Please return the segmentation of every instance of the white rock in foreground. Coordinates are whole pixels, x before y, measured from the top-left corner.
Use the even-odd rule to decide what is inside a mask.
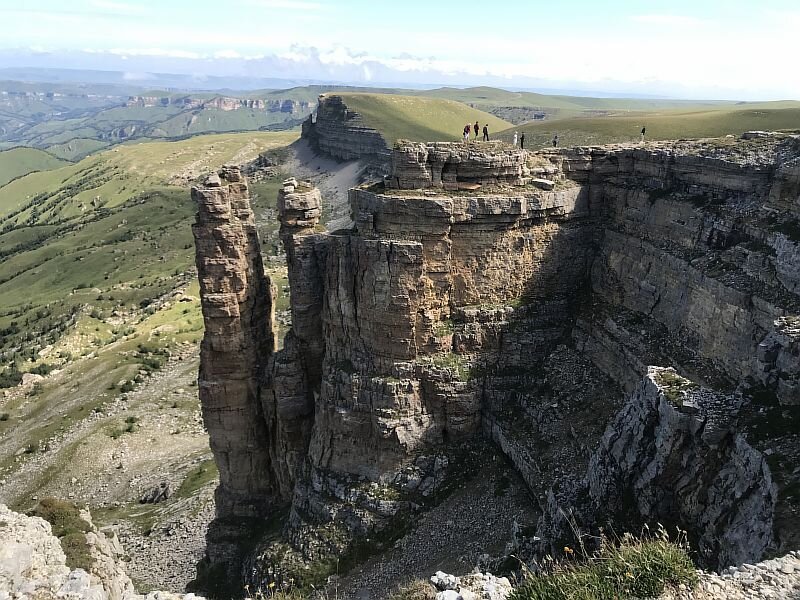
[[[50,524],[42,518],[28,516],[15,512],[0,503],[0,600],[63,600],[204,600],[192,594],[180,595],[164,592],[152,592],[144,596],[135,593],[131,582],[118,559],[121,549],[115,537],[109,538],[94,528],[87,513],[82,514],[93,530],[85,535],[94,560],[91,574],[82,569],[70,570],[66,565],[66,559],[59,540],[53,535]]]
[[[505,600],[511,595],[512,587],[508,579],[504,577],[496,577],[490,573],[483,573],[477,572],[461,577],[457,577],[438,571],[431,579],[431,583],[439,590],[435,600]]]

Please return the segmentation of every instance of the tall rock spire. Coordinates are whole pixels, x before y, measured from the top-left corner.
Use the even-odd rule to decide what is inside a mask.
[[[259,397],[265,367],[274,350],[275,336],[273,328],[274,294],[269,277],[265,274],[246,181],[236,167],[226,167],[217,174],[209,176],[203,185],[192,188],[192,197],[198,206],[197,220],[193,227],[205,329],[201,350],[199,392],[205,424],[209,432],[211,446],[220,474],[220,485],[217,490],[217,514],[228,517],[259,517],[268,514],[276,499],[276,483],[268,446],[268,430]]]

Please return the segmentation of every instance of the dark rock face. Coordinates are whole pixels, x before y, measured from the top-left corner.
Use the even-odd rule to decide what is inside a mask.
[[[390,151],[386,141],[378,131],[365,125],[361,116],[356,112],[349,110],[340,96],[323,94],[319,97],[315,120],[312,114],[303,124],[302,136],[307,139],[320,151],[336,159],[343,160],[365,159],[380,163],[387,162],[390,156]]]
[[[288,509],[283,547],[263,543],[245,558],[251,583],[294,562],[344,552],[355,537],[388,538],[398,522],[409,521],[436,489],[459,472],[462,447],[481,437],[494,441],[508,456],[551,516],[573,505],[588,527],[603,520],[618,523],[666,521],[688,528],[704,553],[724,561],[749,560],[797,541],[791,506],[781,491],[795,484],[799,432],[794,429],[798,372],[798,240],[792,237],[800,212],[794,162],[800,151],[797,140],[772,138],[741,145],[678,143],[632,148],[578,148],[526,154],[502,145],[400,144],[393,155],[394,173],[385,184],[350,190],[353,230],[318,233],[321,197],[310,185],[289,179],[279,195],[279,213],[292,293],[292,328],[279,352],[273,350],[270,285],[263,275],[243,181],[231,170],[193,193],[200,206],[196,235],[207,331],[203,347],[201,400],[221,474],[218,530],[227,518],[263,517]],[[679,390],[682,406],[673,406],[650,365],[668,366],[692,380]],[[209,537],[209,559],[234,563],[235,532]],[[562,535],[556,518],[543,521],[541,531],[551,543]],[[764,461],[767,451],[781,460]]]
[[[540,528],[552,545],[573,538],[563,507],[580,507],[570,515],[577,523],[624,524],[632,528],[650,523],[677,524],[689,530],[696,541],[700,555],[707,564],[723,566],[757,561],[774,544],[773,522],[777,491],[764,455],[753,448],[735,430],[733,420],[735,399],[701,387],[677,375],[673,369],[652,367],[609,425],[590,461],[585,477],[571,489],[561,490],[561,499],[552,498]]]

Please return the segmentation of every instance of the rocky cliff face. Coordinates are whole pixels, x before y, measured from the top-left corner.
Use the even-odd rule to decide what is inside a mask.
[[[212,108],[225,111],[232,111],[246,109],[262,110],[270,112],[277,112],[293,114],[306,113],[313,107],[308,102],[289,99],[278,99],[266,100],[255,98],[238,98],[219,96],[211,98],[198,98],[190,96],[179,97],[159,96],[129,96],[124,105],[130,107],[152,107],[175,106],[190,109],[197,109]]]
[[[552,493],[540,529],[553,552],[559,543],[573,543],[572,526],[576,523],[623,523],[633,529],[655,522],[682,527],[690,531],[705,563],[721,566],[755,561],[774,545],[773,522],[777,493],[765,456],[750,446],[735,428],[736,399],[702,387],[676,374],[674,369],[650,367],[647,375],[632,393],[620,411],[611,421],[590,461],[585,477],[576,485],[566,485]]]
[[[289,511],[282,546],[265,539],[247,561],[250,582],[272,577],[290,555],[316,560],[347,549],[354,537],[386,540],[463,466],[463,448],[481,438],[492,440],[508,455],[547,511],[567,502],[583,505],[586,522],[663,519],[690,529],[701,547],[728,561],[747,559],[796,542],[796,518],[797,410],[798,217],[797,138],[736,143],[730,141],[548,151],[532,154],[494,144],[406,144],[394,150],[392,175],[385,183],[351,190],[352,230],[318,233],[320,195],[309,185],[288,180],[279,197],[282,240],[286,248],[292,294],[292,328],[280,352],[273,351],[268,288],[261,272],[243,183],[231,172],[193,192],[200,206],[196,232],[207,329],[201,377],[202,398],[214,450],[221,464],[219,520]],[[675,408],[656,384],[650,365],[671,366],[703,387]],[[585,481],[585,494],[572,493],[571,480]]]
[[[378,163],[388,162],[390,151],[385,140],[378,131],[365,125],[361,115],[347,108],[340,96],[323,94],[319,98],[315,115],[310,116],[303,124],[302,135],[318,150],[339,160],[365,159]]]

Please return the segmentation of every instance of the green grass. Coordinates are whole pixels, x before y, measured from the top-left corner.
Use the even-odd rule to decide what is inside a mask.
[[[620,600],[658,597],[667,589],[682,584],[692,588],[698,581],[697,573],[683,541],[671,542],[665,534],[642,540],[625,537],[619,545],[604,544],[602,549],[585,560],[567,559],[539,574],[531,574],[524,583],[513,591],[509,600]],[[564,548],[568,556],[575,554],[570,548]]]
[[[0,362],[8,368],[0,370],[0,377],[11,380],[16,364],[23,372],[37,367],[40,351],[49,346],[71,354],[76,343],[81,349],[102,347],[123,335],[106,321],[114,311],[142,311],[155,299],[186,282],[195,259],[191,226],[196,208],[190,198],[187,179],[207,173],[232,160],[245,161],[268,149],[282,147],[297,138],[297,132],[260,133],[201,136],[177,142],[152,142],[120,146],[61,169],[28,175],[0,189]],[[195,305],[180,304],[164,326],[178,325],[181,337],[195,339],[202,334],[202,320]],[[256,208],[274,208],[277,182],[270,180],[260,183]],[[274,248],[277,238],[277,223],[266,223],[260,232],[267,248]],[[63,337],[75,343],[60,344]],[[191,315],[181,314],[191,308]]]
[[[530,92],[518,92],[482,86],[462,89],[447,87],[424,91],[417,93],[426,96],[452,99],[465,103],[496,107],[522,107],[538,109],[559,109],[568,111],[603,110],[652,110],[677,107],[698,106],[727,106],[734,102],[664,99],[616,98],[604,98],[542,94]]]
[[[390,146],[398,139],[406,139],[414,141],[449,141],[461,139],[464,124],[479,121],[481,129],[487,122],[491,133],[507,128],[510,124],[492,115],[452,100],[385,94],[343,93],[342,98],[349,109],[359,113],[363,117],[365,124],[378,130]]]
[[[205,460],[189,472],[174,495],[179,498],[187,498],[193,495],[197,491],[216,479],[218,476],[218,470],[216,464],[213,460]]]
[[[499,134],[499,138],[509,141],[515,131],[526,134],[526,148],[549,146],[554,134],[558,134],[561,146],[587,145],[630,142],[638,141],[641,127],[646,126],[648,140],[688,139],[725,136],[729,134],[737,136],[748,130],[800,130],[800,107],[789,108],[763,108],[755,109],[723,108],[687,111],[681,110],[636,113],[623,116],[611,116],[599,118],[576,117],[552,121],[535,122],[511,128]]]
[[[45,171],[58,168],[68,163],[42,150],[31,148],[19,147],[0,152],[0,187],[6,185],[9,181],[36,171]]]
[[[77,161],[103,148],[107,147],[109,143],[104,141],[85,138],[73,138],[66,142],[48,146],[47,151],[50,154],[59,158],[71,161]]]

